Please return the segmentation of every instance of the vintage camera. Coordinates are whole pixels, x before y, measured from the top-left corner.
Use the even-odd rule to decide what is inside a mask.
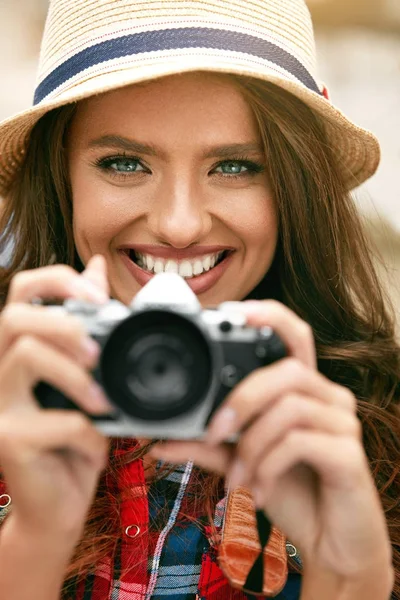
[[[285,348],[278,336],[268,327],[256,328],[246,326],[245,318],[237,303],[224,303],[219,308],[203,310],[197,298],[185,281],[179,275],[163,273],[153,277],[134,299],[129,308],[114,299],[102,306],[70,299],[61,307],[49,308],[80,317],[89,333],[101,346],[101,354],[98,366],[92,374],[101,385],[115,410],[112,414],[91,418],[102,432],[110,436],[174,439],[201,439],[212,415],[235,385],[252,371],[285,356]],[[77,409],[76,405],[57,390],[41,382],[35,390],[38,401],[45,408]]]

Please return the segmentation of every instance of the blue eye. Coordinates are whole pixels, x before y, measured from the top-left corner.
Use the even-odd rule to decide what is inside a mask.
[[[119,173],[132,173],[140,171],[145,171],[139,160],[135,159],[125,158],[113,158],[107,160],[102,163],[105,168],[111,169]]]
[[[151,173],[142,163],[138,158],[125,156],[126,155],[119,155],[117,156],[112,156],[98,159],[94,163],[96,167],[108,173],[108,175],[121,178],[128,177],[135,174]]]
[[[232,176],[234,177],[250,175],[263,171],[263,166],[254,162],[245,160],[229,160],[220,163],[213,171],[224,176]]]
[[[231,162],[227,162],[223,163],[216,168],[216,171],[219,172],[230,175],[230,174],[235,175],[241,174],[243,171],[247,171],[248,170],[246,166],[242,163],[238,161],[229,161]]]

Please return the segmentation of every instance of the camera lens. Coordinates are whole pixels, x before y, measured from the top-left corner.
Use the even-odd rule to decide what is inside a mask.
[[[133,395],[147,402],[158,405],[166,405],[177,402],[189,392],[191,371],[195,366],[192,362],[193,357],[186,349],[181,340],[176,336],[161,333],[159,334],[147,335],[145,339],[135,344],[128,353],[127,360],[129,367],[129,373],[127,377],[127,384]]]
[[[162,420],[175,417],[191,410],[201,402],[210,387],[212,372],[212,360],[209,345],[201,330],[189,319],[168,311],[156,310],[133,315],[121,323],[111,334],[104,347],[101,362],[101,378],[106,391],[115,404],[130,416],[146,420]]]

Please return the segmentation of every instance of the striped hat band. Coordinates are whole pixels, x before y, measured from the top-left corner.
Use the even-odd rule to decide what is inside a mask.
[[[238,53],[259,59],[275,65],[289,74],[310,90],[318,94],[322,94],[315,80],[302,63],[293,55],[273,42],[245,33],[220,29],[203,27],[182,27],[138,32],[104,41],[90,46],[73,55],[50,72],[38,86],[35,93],[34,100],[35,105],[39,103],[68,81],[86,70],[111,60],[122,59],[128,57],[138,57],[142,54],[176,50],[194,49],[198,50],[207,49]]]

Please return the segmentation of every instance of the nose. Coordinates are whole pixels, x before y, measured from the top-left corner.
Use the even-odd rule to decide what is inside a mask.
[[[148,218],[148,225],[153,236],[161,242],[166,243],[176,248],[185,248],[204,239],[211,229],[212,225],[212,217],[207,208],[206,204],[202,199],[200,190],[193,184],[182,179],[163,185],[162,191],[149,209]]]

